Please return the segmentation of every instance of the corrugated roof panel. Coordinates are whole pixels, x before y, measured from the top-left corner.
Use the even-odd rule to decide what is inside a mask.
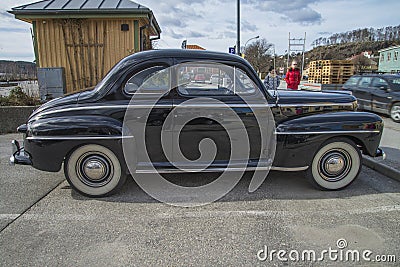
[[[84,9],[98,9],[100,5],[102,2],[102,0],[90,0],[81,8]]]
[[[58,10],[91,10],[95,9],[106,10],[126,10],[133,9],[131,10],[142,9],[149,10],[148,8],[137,3],[129,0],[46,0],[13,8],[13,10],[17,11],[41,10],[44,12],[55,12]]]
[[[118,7],[119,9],[123,9],[128,8],[126,9],[140,8],[138,7],[142,8],[146,8],[147,7],[138,4],[132,1],[126,0],[122,0],[119,6]]]
[[[46,7],[45,8],[46,10],[53,9],[62,9],[64,5],[69,1],[67,0],[54,0]]]
[[[32,10],[33,9],[42,9],[51,2],[49,1],[51,0],[46,0],[48,1],[36,2],[38,3],[28,4],[28,5],[15,8],[16,9]]]
[[[120,0],[105,0],[100,7],[100,9],[116,9],[117,6]]]
[[[69,3],[62,9],[80,9],[83,4],[86,1],[84,0],[70,0]]]

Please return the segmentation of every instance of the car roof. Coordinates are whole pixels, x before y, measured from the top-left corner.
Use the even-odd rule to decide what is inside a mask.
[[[176,49],[161,49],[159,50],[150,50],[136,53],[129,56],[123,59],[127,61],[148,59],[158,57],[184,58],[193,59],[195,60],[198,59],[200,60],[205,59],[211,59],[227,61],[240,62],[247,65],[249,63],[240,56],[227,53],[211,51],[203,50]]]
[[[391,78],[400,78],[400,74],[358,74],[353,76],[354,77],[374,77]]]

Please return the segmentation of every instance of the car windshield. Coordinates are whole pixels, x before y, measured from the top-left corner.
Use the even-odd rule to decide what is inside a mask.
[[[398,91],[400,91],[400,78],[391,78],[387,80],[389,81],[389,82],[391,86],[390,86],[393,90]]]

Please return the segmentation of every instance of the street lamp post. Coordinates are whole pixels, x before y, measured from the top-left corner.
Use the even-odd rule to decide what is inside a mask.
[[[241,56],[240,47],[240,0],[237,0],[237,40],[236,49],[237,55]]]
[[[249,41],[256,39],[257,39],[261,36],[256,36],[254,37],[253,37],[248,40],[247,41],[245,44],[244,48],[246,48]]]
[[[275,50],[275,46],[276,45],[272,44],[273,50],[273,59],[274,69],[276,72],[276,63]]]
[[[244,48],[245,52],[246,51],[247,45],[249,42],[250,41],[256,39],[257,39],[261,36],[255,36],[257,37],[253,37],[246,41]]]

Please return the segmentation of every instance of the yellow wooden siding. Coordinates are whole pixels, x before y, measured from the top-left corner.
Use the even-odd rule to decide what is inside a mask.
[[[38,43],[38,47],[39,67],[65,67],[67,92],[74,92],[97,84],[112,67],[120,60],[130,54],[134,53],[134,19],[104,19],[100,20],[90,19],[71,20],[57,19],[47,19],[36,21],[36,35]],[[129,24],[129,31],[121,31],[121,24]]]

